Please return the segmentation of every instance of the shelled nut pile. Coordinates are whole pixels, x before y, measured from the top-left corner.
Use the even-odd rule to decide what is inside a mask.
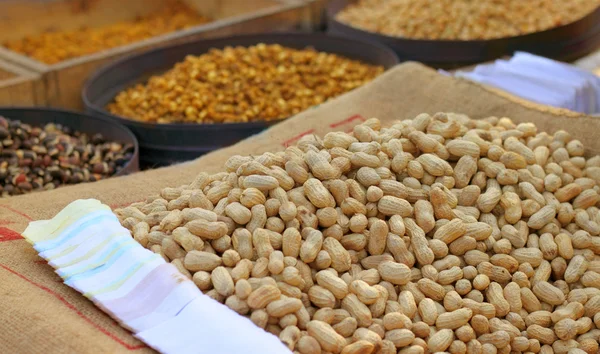
[[[348,6],[337,15],[338,20],[358,28],[391,36],[419,39],[468,40],[490,39],[516,36],[545,30],[574,22],[589,14],[600,6],[600,1],[596,0],[482,0],[473,1],[469,0],[361,0],[356,3]]]
[[[35,127],[16,120],[11,120],[0,116],[0,196],[4,197],[14,195],[24,194],[32,191],[53,189],[61,185],[95,181],[111,176],[120,170],[132,158],[134,147],[116,142],[106,141],[100,134],[89,136],[57,124],[48,124],[43,127]]]
[[[283,119],[360,86],[373,79],[384,71],[384,67],[371,65],[330,53],[319,52],[313,49],[294,49],[276,45],[259,44],[251,47],[227,47],[223,49],[213,49],[199,56],[188,56],[166,73],[152,77],[146,84],[140,84],[119,93],[107,108],[111,113],[132,119],[156,123],[228,123]]]
[[[600,335],[600,217],[599,207],[600,155],[586,160],[582,143],[561,130],[551,135],[540,131],[531,123],[514,124],[508,117],[473,120],[457,113],[436,113],[433,117],[425,113],[383,129],[375,118],[356,126],[352,133],[330,132],[323,139],[308,135],[284,151],[252,157],[232,156],[225,164],[226,171],[212,175],[201,173],[191,184],[162,190],[160,194],[115,212],[140,244],[162,255],[207,294],[277,336],[294,352],[303,354],[330,353],[544,353],[597,354]]]
[[[38,60],[46,64],[55,64],[65,60],[95,53],[107,49],[124,45],[163,34],[195,26],[209,21],[209,19],[201,15],[183,2],[176,0],[168,0],[165,5],[157,11],[135,19],[98,27],[50,31],[30,35],[20,39],[5,41],[3,44],[6,48]]]

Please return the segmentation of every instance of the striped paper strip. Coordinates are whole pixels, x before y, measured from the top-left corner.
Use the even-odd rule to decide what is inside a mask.
[[[49,264],[54,267],[66,284],[81,293],[152,348],[164,353],[248,353],[275,354],[291,352],[276,337],[255,326],[250,320],[239,315],[222,304],[201,293],[194,283],[180,273],[175,266],[165,262],[162,257],[144,248],[132,239],[130,232],[121,226],[117,218],[107,206],[95,199],[73,201],[52,219],[31,222],[23,235]]]

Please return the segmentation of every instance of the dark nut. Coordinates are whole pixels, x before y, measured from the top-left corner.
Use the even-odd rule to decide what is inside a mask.
[[[91,137],[56,124],[49,124],[42,128],[28,125],[21,122],[0,117],[0,135],[4,129],[7,134],[2,141],[3,147],[0,151],[0,196],[8,196],[26,193],[37,190],[46,190],[55,188],[63,184],[72,184],[99,180],[110,176],[124,167],[133,155],[133,146],[105,140],[100,134]]]

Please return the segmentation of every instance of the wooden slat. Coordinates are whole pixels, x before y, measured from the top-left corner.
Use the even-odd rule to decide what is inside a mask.
[[[0,82],[16,77],[16,76],[13,72],[7,71],[0,67]]]
[[[0,106],[30,106],[43,105],[45,102],[45,96],[43,92],[43,86],[40,75],[14,65],[4,61],[0,61]]]

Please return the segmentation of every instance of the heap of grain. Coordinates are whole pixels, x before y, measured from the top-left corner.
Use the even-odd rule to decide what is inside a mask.
[[[209,19],[199,14],[183,2],[176,0],[168,0],[161,8],[156,11],[133,20],[120,22],[98,27],[87,27],[68,30],[57,30],[34,34],[19,39],[6,41],[2,45],[11,50],[38,60],[46,64],[55,64],[65,60],[95,53],[104,50],[128,44],[160,35],[198,25],[209,21]]]
[[[564,131],[548,134],[527,123],[515,124],[508,118],[473,120],[464,115],[439,113],[432,116],[425,114],[382,128],[378,119],[369,119],[349,133],[329,133],[323,139],[308,135],[284,151],[252,157],[232,156],[225,164],[225,172],[209,175],[203,172],[190,184],[164,189],[160,194],[115,212],[140,244],[162,255],[207,294],[275,335],[296,353],[508,353],[597,353],[600,328],[600,210],[597,206],[600,175],[600,156],[585,159],[583,145]]]
[[[150,78],[147,83],[136,85],[121,92],[107,108],[111,113],[136,120],[154,123],[227,123],[277,120],[289,117],[360,86],[373,79],[384,71],[383,67],[368,64],[331,53],[320,52],[310,48],[294,49],[275,44],[258,44],[250,47],[227,47],[223,49],[212,49],[207,53],[197,56],[190,55],[167,72]]]
[[[516,36],[546,30],[574,22],[591,13],[600,5],[600,0],[479,0],[475,1],[469,0],[360,0],[355,4],[349,5],[338,14],[337,19],[357,28],[390,36],[419,39],[458,40],[483,40]]]

